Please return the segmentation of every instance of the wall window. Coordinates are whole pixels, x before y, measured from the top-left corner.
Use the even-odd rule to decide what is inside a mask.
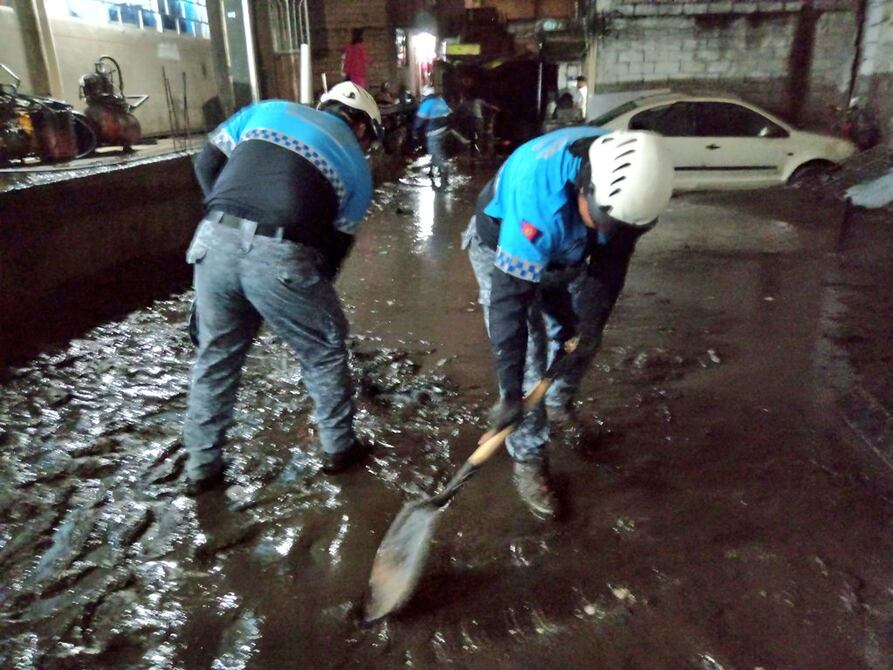
[[[205,0],[131,0],[127,2],[116,2],[109,0],[47,0],[48,12],[54,16],[71,17],[97,24],[110,24],[128,25],[141,29],[210,38]],[[6,0],[0,0],[1,4]]]

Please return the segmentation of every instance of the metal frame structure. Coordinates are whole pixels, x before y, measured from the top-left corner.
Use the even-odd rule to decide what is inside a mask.
[[[274,52],[280,54],[299,54],[301,44],[310,46],[310,29],[308,0],[274,0],[271,6],[270,17],[271,30],[273,35]]]

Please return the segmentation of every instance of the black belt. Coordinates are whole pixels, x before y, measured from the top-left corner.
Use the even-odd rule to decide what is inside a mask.
[[[288,240],[292,241],[285,227],[257,223],[251,220],[236,216],[217,210],[208,214],[206,218],[214,222],[231,228],[240,229],[244,220],[256,225],[254,233],[257,235],[275,238],[281,240]]]

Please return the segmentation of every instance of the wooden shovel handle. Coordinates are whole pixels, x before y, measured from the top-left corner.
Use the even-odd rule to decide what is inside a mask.
[[[560,354],[552,363],[542,379],[538,383],[525,397],[523,401],[523,414],[527,413],[536,407],[543,399],[553,381],[558,375],[566,360],[566,356]],[[516,429],[518,424],[511,424],[484,440],[465,462],[476,468],[487,460],[502,446],[507,437]],[[580,337],[575,337],[566,341],[563,345],[564,354],[571,354],[579,347]]]
[[[478,447],[469,457],[467,461],[476,467],[480,465],[491,457],[502,445],[507,438],[516,428],[518,424],[510,424],[485,440]],[[523,413],[525,414],[535,408],[537,404],[541,402],[553,380],[549,378],[543,378],[525,397],[523,403]]]

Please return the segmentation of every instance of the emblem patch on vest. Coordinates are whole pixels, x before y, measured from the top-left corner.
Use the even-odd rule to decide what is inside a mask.
[[[527,221],[522,221],[521,228],[522,233],[528,240],[532,242],[536,242],[540,238],[542,234],[534,225]]]

